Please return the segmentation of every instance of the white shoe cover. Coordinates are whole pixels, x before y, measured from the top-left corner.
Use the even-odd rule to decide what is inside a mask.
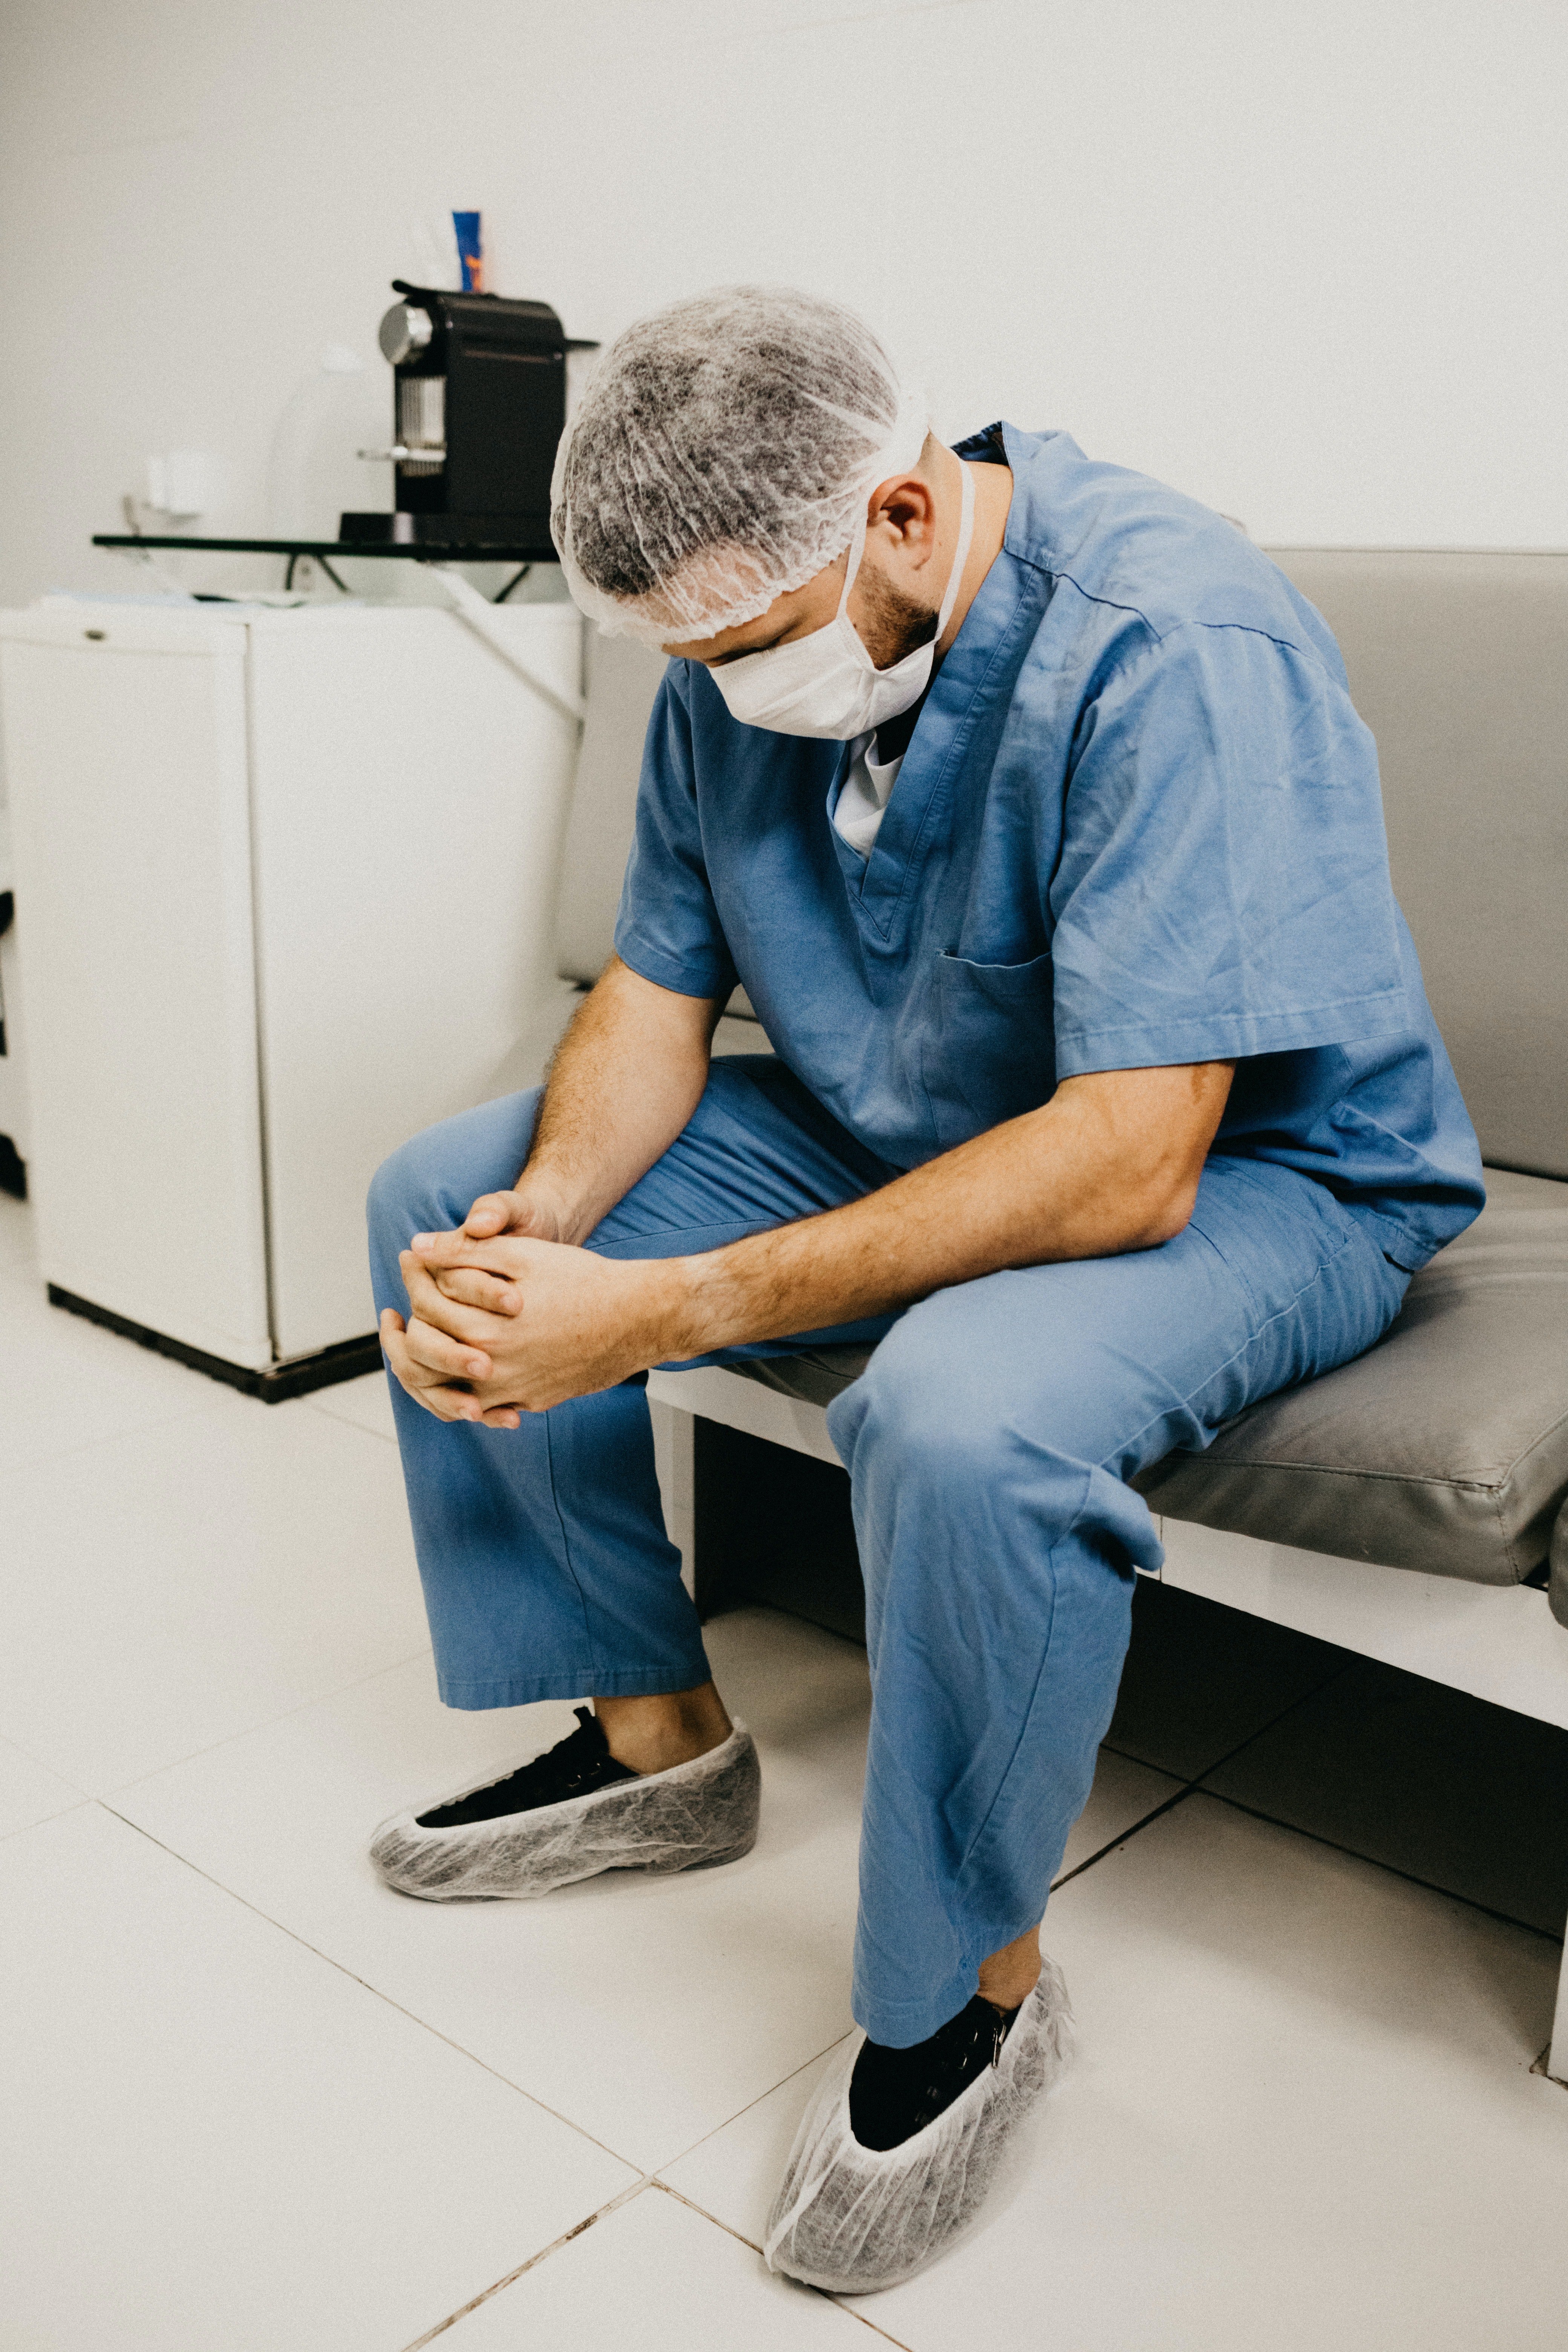
[[[412,1811],[383,1822],[370,1846],[371,1858],[388,1885],[426,1900],[531,1897],[616,1868],[670,1873],[738,1860],[756,1843],[760,1805],[760,1769],[751,1733],[738,1721],[724,1743],[689,1762],[542,1808],[449,1828],[422,1828]],[[420,1807],[426,1812],[457,1801],[484,1781]]]
[[[769,2268],[830,2293],[863,2294],[899,2284],[942,2252],[976,2216],[994,2179],[1005,2143],[1070,2057],[1074,2026],[1064,1981],[1048,1958],[994,2066],[988,2066],[943,2113],[907,2141],[885,2152],[868,2149],[853,2137],[847,2092],[855,2062],[866,2037],[858,2034],[830,2066],[796,2134],[765,2236],[764,2257]]]

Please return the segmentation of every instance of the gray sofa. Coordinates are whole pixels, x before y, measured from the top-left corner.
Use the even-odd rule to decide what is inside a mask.
[[[1171,1454],[1139,1481],[1166,1535],[1167,1577],[1564,1725],[1568,1718],[1568,555],[1283,549],[1269,551],[1336,632],[1357,705],[1378,740],[1394,877],[1489,1167],[1489,1203],[1478,1222],[1415,1278],[1390,1334],[1359,1361],[1248,1410],[1202,1454]],[[633,646],[596,640],[590,648],[589,709],[569,835],[560,932],[563,971],[588,982],[605,960],[631,824],[642,730],[662,664]],[[865,1367],[868,1350],[837,1348],[731,1370],[650,1376],[655,1399],[832,1460],[820,1412]],[[1510,1591],[1510,1605],[1453,1612],[1433,1603],[1438,1580]],[[1551,2072],[1568,2075],[1568,1992],[1560,2007]]]

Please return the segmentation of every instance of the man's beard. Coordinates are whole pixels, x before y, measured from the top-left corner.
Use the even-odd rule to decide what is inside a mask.
[[[885,670],[935,636],[937,609],[916,601],[875,572],[863,568],[858,585],[864,609],[856,625],[876,669]]]

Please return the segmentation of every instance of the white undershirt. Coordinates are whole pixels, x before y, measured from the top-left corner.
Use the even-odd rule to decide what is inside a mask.
[[[902,755],[885,763],[876,762],[869,755],[876,740],[874,733],[854,739],[851,747],[851,763],[831,816],[835,832],[863,857],[868,857],[901,765]]]

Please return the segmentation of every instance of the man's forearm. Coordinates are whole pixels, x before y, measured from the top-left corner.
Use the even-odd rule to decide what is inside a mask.
[[[707,1081],[710,1039],[721,1007],[717,1002],[681,996],[652,985],[615,959],[579,1010],[559,1047],[551,1069],[531,1149],[517,1189],[545,1193],[557,1211],[564,1240],[581,1242],[679,1134],[694,1112]]]
[[[1207,1065],[1068,1081],[1046,1108],[1000,1126],[847,1206],[705,1255],[670,1263],[668,1308],[687,1353],[820,1328],[902,1308],[941,1288],[1010,1266],[1114,1255],[1159,1244],[1182,1231],[1190,1215],[1203,1163],[1228,1095],[1230,1066]]]
[[[444,1419],[487,1417],[496,1426],[516,1427],[519,1415],[608,1387],[647,1367],[750,1341],[816,1330],[904,1307],[939,1289],[1012,1266],[1110,1255],[1164,1243],[1186,1225],[1229,1090],[1232,1066],[1215,1064],[1068,1078],[1045,1108],[998,1127],[853,1203],[710,1253],[667,1259],[611,1260],[539,1238],[448,1234],[421,1237],[404,1261],[413,1314],[406,1329],[390,1309],[384,1335],[397,1377]],[[559,1165],[589,1202],[606,1063],[584,1046],[582,1097],[569,1066],[564,1102],[585,1109],[584,1144],[563,1117]],[[658,1087],[639,1096],[638,1156],[652,1156],[678,1106],[667,1069]]]

